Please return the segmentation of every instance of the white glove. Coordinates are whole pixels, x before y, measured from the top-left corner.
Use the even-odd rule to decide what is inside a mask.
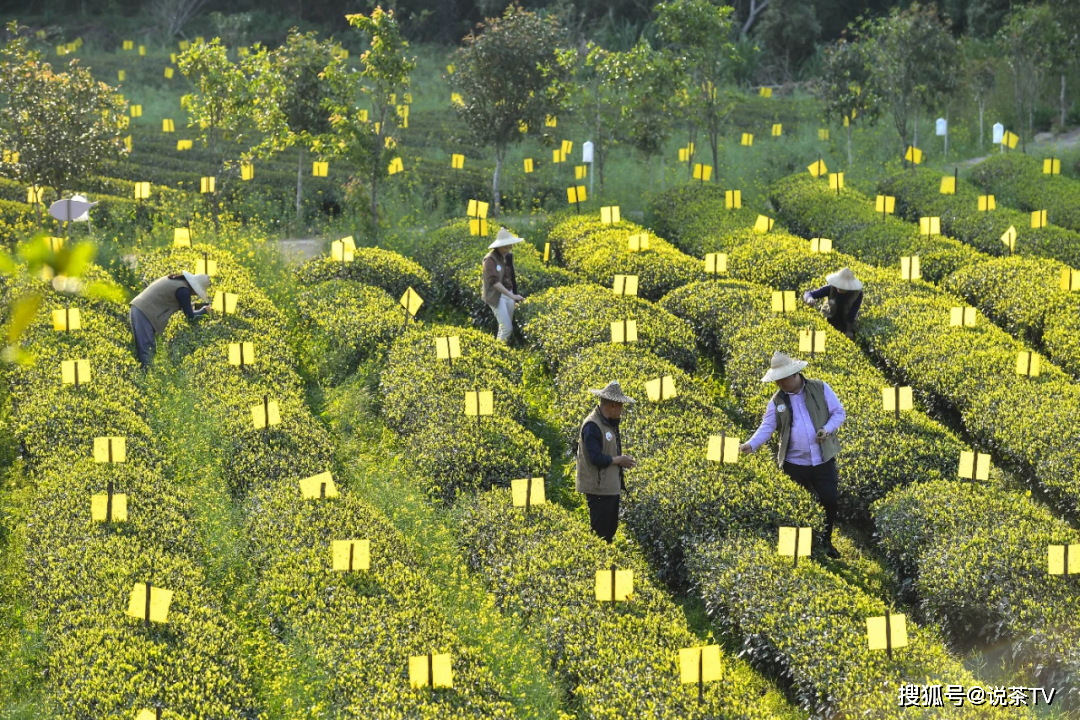
[[[808,290],[804,293],[803,298],[804,302],[810,305],[814,305],[814,299],[811,295],[811,291]]]

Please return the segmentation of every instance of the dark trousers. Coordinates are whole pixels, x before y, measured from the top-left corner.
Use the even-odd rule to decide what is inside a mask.
[[[132,306],[129,313],[136,349],[137,358],[144,368],[149,367],[152,361],[156,347],[156,336],[154,328],[150,321],[139,308]]]
[[[838,496],[838,474],[835,457],[826,462],[815,466],[806,466],[784,462],[783,471],[797,483],[816,495],[826,514],[825,537],[828,548],[832,543],[832,533],[837,514]]]
[[[606,541],[611,543],[618,527],[620,495],[606,495],[586,494],[590,517],[591,528],[595,533]]]

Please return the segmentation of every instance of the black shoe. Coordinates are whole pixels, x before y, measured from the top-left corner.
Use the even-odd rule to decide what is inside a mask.
[[[834,559],[840,559],[841,555],[839,551],[832,545],[830,544],[827,549],[826,552],[827,557]]]

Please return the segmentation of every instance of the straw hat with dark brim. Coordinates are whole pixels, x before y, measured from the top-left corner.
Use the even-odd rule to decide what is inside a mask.
[[[489,245],[489,249],[494,249],[523,242],[523,238],[515,236],[504,227],[502,227],[498,232],[494,241]]]
[[[208,289],[210,282],[210,277],[206,274],[194,274],[187,271],[183,271],[183,275],[195,293],[205,302],[209,302],[208,297]]]
[[[785,378],[800,372],[808,365],[808,361],[797,361],[782,352],[776,351],[772,357],[769,371],[762,377],[761,382],[771,382]]]
[[[844,267],[836,272],[826,276],[826,282],[830,285],[836,288],[848,291],[855,291],[863,289],[863,283],[857,279],[849,267]]]
[[[620,383],[617,381],[611,381],[603,389],[589,389],[590,393],[602,399],[612,402],[627,404],[632,404],[636,401],[622,392]]]

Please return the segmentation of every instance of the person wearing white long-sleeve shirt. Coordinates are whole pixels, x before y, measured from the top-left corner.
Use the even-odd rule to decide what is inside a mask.
[[[760,426],[751,438],[739,447],[742,453],[753,453],[769,440],[776,430],[781,430],[777,458],[778,466],[792,479],[816,495],[826,514],[825,536],[826,554],[834,559],[840,556],[832,543],[832,532],[837,515],[838,479],[835,457],[840,447],[835,434],[846,418],[846,412],[831,387],[823,381],[804,378],[801,372],[809,363],[795,360],[777,351],[773,356],[769,372],[762,378],[762,382],[774,382],[779,388],[768,404]]]

